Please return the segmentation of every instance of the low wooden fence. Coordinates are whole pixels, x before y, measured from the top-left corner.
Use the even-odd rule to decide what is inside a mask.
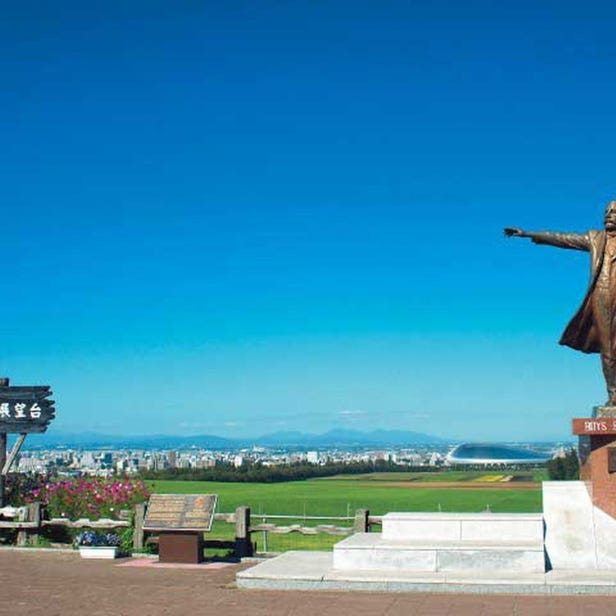
[[[66,518],[58,518],[44,519],[40,503],[33,503],[27,506],[17,507],[8,507],[0,508],[0,530],[5,529],[17,530],[16,545],[23,546],[30,544],[37,545],[43,528],[52,526],[76,529],[88,528],[106,530],[131,527],[130,511],[123,512],[122,519],[115,519],[103,518],[96,520],[83,518],[76,520],[70,520]]]
[[[249,507],[241,506],[231,513],[214,513],[214,520],[234,525],[235,529],[235,537],[234,541],[206,540],[205,547],[231,549],[237,557],[252,556],[255,552],[255,545],[252,540],[252,533],[263,533],[263,551],[267,552],[267,538],[269,534],[284,534],[297,533],[303,535],[315,535],[322,534],[344,536],[362,532],[370,532],[372,527],[382,523],[382,516],[370,516],[368,509],[358,509],[353,516],[334,517],[326,516],[285,515],[259,513],[253,516]],[[0,529],[17,529],[16,546],[38,545],[39,535],[45,527],[53,526],[74,529],[87,528],[105,530],[133,527],[133,551],[143,551],[146,544],[156,542],[155,533],[143,530],[146,508],[145,504],[136,505],[133,511],[121,511],[121,519],[112,519],[104,518],[97,520],[82,519],[74,520],[63,518],[45,519],[39,502],[21,507],[7,507],[0,509]],[[293,524],[279,525],[269,522],[270,520],[281,521],[301,520],[302,524]],[[344,526],[320,523],[311,527],[307,522],[347,522]]]

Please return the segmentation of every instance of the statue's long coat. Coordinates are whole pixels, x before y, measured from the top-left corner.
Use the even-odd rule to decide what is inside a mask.
[[[593,295],[596,291],[596,284],[602,267],[605,254],[606,236],[605,231],[591,230],[585,234],[546,232],[531,233],[531,239],[537,244],[548,244],[565,248],[590,251],[591,261],[591,273],[589,285],[586,294],[580,307],[565,329],[559,343],[587,353],[600,353],[602,347],[593,307]],[[616,294],[616,288],[612,291]],[[603,344],[609,344],[608,340]]]

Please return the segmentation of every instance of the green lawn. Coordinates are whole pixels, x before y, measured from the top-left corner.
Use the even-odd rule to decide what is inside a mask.
[[[237,506],[245,505],[251,507],[254,524],[260,522],[259,514],[281,514],[298,516],[296,520],[270,521],[279,525],[298,523],[308,526],[323,523],[329,523],[341,526],[351,525],[351,522],[330,522],[302,521],[303,516],[340,516],[353,515],[357,508],[368,508],[373,516],[395,511],[415,511],[478,512],[488,509],[494,512],[541,512],[541,490],[473,488],[426,488],[391,485],[391,476],[380,482],[372,477],[361,477],[352,481],[347,478],[316,479],[294,482],[270,484],[205,482],[156,480],[147,482],[150,489],[157,493],[197,493],[218,495],[218,512],[233,512]],[[294,533],[286,535],[268,535],[268,551],[282,551],[290,549],[328,549],[342,538],[328,535],[304,536]],[[209,538],[229,539],[233,537],[233,526],[217,521]],[[263,549],[264,533],[255,533],[252,538],[257,541],[259,549]]]
[[[271,484],[200,482],[159,480],[147,483],[151,490],[158,493],[201,493],[218,494],[218,512],[231,512],[238,506],[245,505],[251,507],[253,514],[265,513],[269,514],[324,515],[343,516],[360,508],[368,508],[373,515],[380,515],[392,511],[482,511],[489,507],[493,512],[537,512],[541,510],[541,490],[499,489],[484,488],[425,488],[392,486],[372,480],[313,480]]]

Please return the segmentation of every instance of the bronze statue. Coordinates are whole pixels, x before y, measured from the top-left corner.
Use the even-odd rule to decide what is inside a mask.
[[[535,232],[527,232],[517,228],[504,228],[505,235],[509,237],[528,237],[535,243],[590,252],[591,262],[591,274],[589,286],[581,306],[567,326],[560,340],[561,344],[586,353],[600,353],[608,394],[607,406],[616,406],[616,201],[611,201],[606,208],[604,220],[604,230],[590,230],[585,233]]]

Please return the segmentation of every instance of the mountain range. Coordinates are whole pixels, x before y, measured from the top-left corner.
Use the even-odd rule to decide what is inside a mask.
[[[339,429],[335,429],[321,434],[314,434],[298,432],[277,432],[254,438],[226,438],[213,435],[193,435],[189,436],[167,435],[108,435],[90,432],[76,433],[66,433],[51,431],[46,434],[30,434],[24,448],[76,447],[90,448],[147,449],[204,448],[221,450],[251,447],[300,447],[304,448],[359,447],[415,446],[422,444],[441,444],[450,442],[439,437],[410,431],[378,430],[367,432]]]

